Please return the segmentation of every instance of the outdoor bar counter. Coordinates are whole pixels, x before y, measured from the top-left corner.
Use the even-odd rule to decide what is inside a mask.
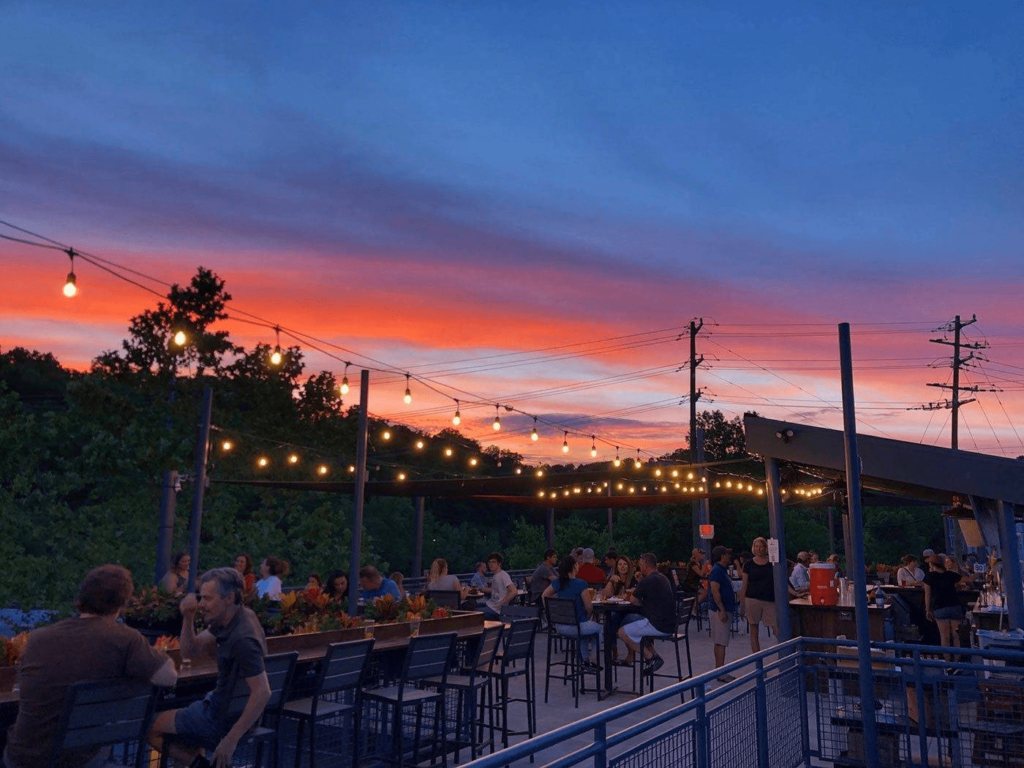
[[[855,606],[837,605],[813,605],[809,598],[797,598],[790,600],[790,607],[793,636],[835,638],[841,635],[849,639],[857,639]],[[879,607],[872,601],[868,609],[870,632],[870,641],[885,641],[885,621],[892,618],[892,606]]]

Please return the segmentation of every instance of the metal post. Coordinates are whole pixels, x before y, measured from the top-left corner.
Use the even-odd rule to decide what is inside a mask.
[[[354,517],[351,544],[349,584],[349,616],[356,616],[358,611],[359,589],[359,572],[361,565],[361,542],[367,466],[369,370],[363,369],[360,378],[360,404],[356,450],[356,479],[354,485]]]
[[[778,542],[779,552],[779,561],[773,568],[778,640],[779,644],[788,640],[792,637],[789,605],[785,534],[783,512],[780,490],[780,475],[777,460],[767,456],[764,461],[767,486],[770,537]]]
[[[696,368],[703,360],[703,356],[698,360],[696,350],[696,337],[703,324],[702,318],[699,324],[692,320],[689,325],[690,347],[689,370],[690,387],[689,394],[689,416],[690,458],[691,462],[702,462],[703,458],[697,458],[698,450],[703,457],[702,437],[698,436],[697,423],[697,403],[701,393],[697,390],[696,379]],[[692,532],[692,546],[696,548],[700,547],[706,550],[711,544],[702,540],[699,535],[699,528],[702,511],[700,500],[695,499],[691,504]]]
[[[999,500],[997,504],[998,509],[1000,548],[1003,566],[1002,575],[1010,630],[1024,629],[1024,598],[1021,588],[1022,571],[1018,548],[1014,508],[1013,504]]]
[[[417,578],[422,575],[423,536],[424,527],[425,507],[425,498],[420,496],[414,498],[415,516],[414,528],[415,530],[415,538],[413,558],[410,576]]]
[[[849,565],[854,581],[855,613],[857,636],[859,679],[865,758],[869,768],[880,768],[877,746],[877,723],[874,712],[874,684],[871,662],[870,629],[867,598],[861,498],[860,462],[857,441],[852,364],[852,353],[849,323],[842,323],[838,325],[846,457],[847,493],[849,501],[850,527],[852,550],[849,554]]]
[[[171,567],[170,561],[176,510],[176,490],[179,474],[176,470],[166,470],[163,475],[160,506],[160,518],[158,532],[157,552],[155,572],[155,584],[159,584]]]
[[[756,665],[757,674],[755,684],[756,734],[757,740],[758,768],[770,768],[769,750],[768,719],[768,710],[764,664],[763,659],[757,659]]]
[[[191,562],[186,592],[194,592],[199,561],[199,548],[203,511],[209,441],[212,413],[212,387],[204,387],[202,413],[196,450],[196,464],[193,478],[194,486],[193,504],[190,523],[190,545],[189,550]]]
[[[695,502],[698,513],[698,521],[699,525],[703,525],[710,524],[709,495],[703,495]],[[702,465],[705,460],[704,448],[703,447],[704,430],[698,427],[696,430],[696,448],[695,455],[697,464]],[[700,546],[703,548],[706,561],[711,563],[711,549],[712,539],[701,539]]]
[[[546,514],[546,528],[547,548],[554,548],[554,508],[548,508]]]
[[[958,433],[959,411],[959,375],[961,363],[960,356],[961,331],[962,327],[960,315],[955,315],[953,367],[951,419],[951,446],[953,450],[958,450]]]
[[[610,547],[614,545],[614,510],[610,506],[607,510],[608,531],[609,545]],[[612,495],[612,485],[609,481],[606,495],[610,498]]]
[[[836,552],[835,545],[835,531],[834,508],[830,505],[827,510],[828,518],[829,553],[830,555]]]

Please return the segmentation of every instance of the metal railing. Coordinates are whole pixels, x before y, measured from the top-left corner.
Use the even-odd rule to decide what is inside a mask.
[[[592,765],[596,768],[645,768],[649,766],[752,766],[782,768],[816,764],[851,766],[867,764],[869,747],[864,740],[864,710],[874,711],[877,739],[872,758],[882,765],[1002,766],[1024,768],[1024,652],[945,648],[887,643],[873,644],[872,665],[874,700],[866,709],[861,703],[856,641],[796,638],[708,673],[582,719],[468,764],[476,768],[521,764],[533,759],[547,768]],[[722,685],[715,678],[726,672],[737,680]]]

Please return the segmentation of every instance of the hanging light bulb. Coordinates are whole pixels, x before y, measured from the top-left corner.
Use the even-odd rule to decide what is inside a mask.
[[[461,416],[459,408],[459,402],[456,398],[455,402],[456,404],[456,411],[453,417],[452,421],[453,425],[458,426],[461,422]]]
[[[391,433],[389,430],[385,430],[382,434],[382,438],[386,441],[391,439]]]
[[[282,361],[283,357],[280,345],[279,328],[275,327],[276,343],[273,351],[270,356],[270,363],[275,366],[280,365]]]
[[[597,451],[596,446],[595,437],[596,436],[592,435],[592,445],[590,453],[592,457],[596,457],[597,455]]]
[[[260,457],[257,462],[257,463],[260,468],[264,468],[268,466],[269,460],[265,457]]]
[[[291,454],[288,459],[290,464],[294,465],[298,463],[299,459],[298,455],[294,454]]]
[[[348,378],[347,375],[347,370],[350,364],[346,362],[345,369],[342,381],[339,387],[340,395],[347,395],[350,389]]]
[[[180,347],[185,345],[187,341],[187,337],[184,331],[179,330],[174,334],[173,340],[176,345]]]
[[[536,426],[538,418],[534,417],[534,425],[531,431],[531,440],[535,442],[538,441],[539,437]]]
[[[640,457],[640,449],[637,449],[637,456],[634,462],[634,469],[640,469],[642,465]]]
[[[450,457],[453,455],[453,451],[451,447],[446,447],[444,451],[444,453],[446,457]]]
[[[225,440],[222,444],[222,450],[226,451],[230,451],[233,447],[233,443],[229,440]]]
[[[616,454],[613,463],[614,466],[617,467],[621,466],[621,460],[619,454],[619,449],[616,445]]]
[[[492,425],[494,431],[500,431],[501,427],[500,418],[498,411],[499,407],[497,403],[495,406],[496,410],[496,415]]]
[[[355,473],[356,471],[356,466],[350,464],[348,469],[350,473]]]
[[[404,400],[405,404],[411,404],[412,398],[410,387],[410,374],[407,373],[406,376],[407,382],[407,386],[405,390],[404,396]]]
[[[416,444],[415,445],[417,449],[421,450],[424,448],[425,444],[423,440],[417,440]]]
[[[318,469],[318,473],[322,476],[326,475],[329,471],[327,466],[325,465],[320,465]]]
[[[64,295],[69,298],[73,297],[77,294],[76,277],[74,271],[74,265],[73,261],[75,253],[73,249],[68,249],[67,251],[71,264],[71,268],[67,276],[63,291]]]
[[[396,478],[400,481],[404,481],[406,478],[406,474],[403,472],[399,472]]]
[[[565,431],[565,438],[563,441],[562,449],[563,453],[568,453],[569,449],[569,447],[567,441],[567,431]]]
[[[516,467],[515,469],[515,473],[516,475],[520,475],[522,474],[522,470],[520,467]]]
[[[478,462],[477,458],[473,457],[474,458],[471,458],[469,462],[470,466],[474,467],[477,466]]]

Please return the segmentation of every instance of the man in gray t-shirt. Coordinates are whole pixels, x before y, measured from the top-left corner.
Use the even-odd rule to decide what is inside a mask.
[[[558,557],[555,549],[548,549],[545,553],[543,561],[539,563],[529,580],[529,586],[532,602],[539,604],[542,592],[557,578],[557,572],[555,569]]]

